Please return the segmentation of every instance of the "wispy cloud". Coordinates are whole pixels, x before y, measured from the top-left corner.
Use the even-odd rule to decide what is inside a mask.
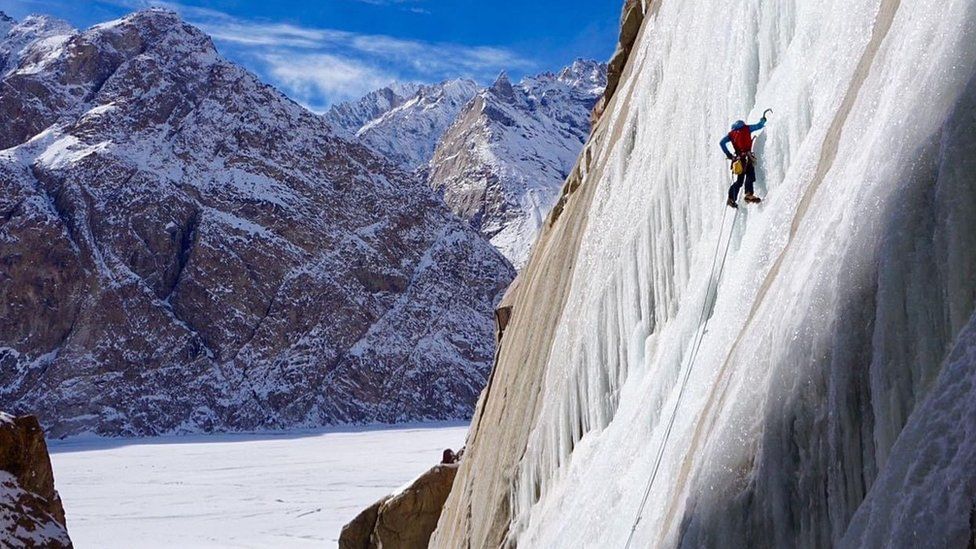
[[[328,106],[320,99],[337,100],[359,97],[368,91],[382,87],[397,79],[395,75],[386,73],[381,70],[326,53],[292,54],[269,53],[261,56],[269,72],[269,76],[293,97],[303,102],[312,110],[321,111]]]
[[[535,64],[504,48],[411,40],[390,36],[359,33],[336,29],[307,27],[279,22],[243,19],[215,10],[184,5],[173,1],[131,0],[103,0],[132,9],[160,6],[177,11],[188,21],[210,34],[225,54],[251,68],[296,100],[315,110],[324,110],[329,104],[354,98],[394,81],[415,81],[430,82],[459,77],[467,77],[487,81],[502,70],[527,70],[535,68]],[[365,3],[423,10],[423,0],[356,0]]]

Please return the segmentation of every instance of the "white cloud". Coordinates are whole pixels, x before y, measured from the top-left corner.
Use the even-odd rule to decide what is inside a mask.
[[[255,71],[293,98],[311,108],[318,110],[333,102],[351,99],[394,81],[436,81],[459,77],[488,81],[502,70],[526,70],[534,68],[535,64],[504,48],[411,40],[384,35],[372,35],[335,29],[306,27],[278,22],[241,19],[216,10],[188,6],[167,0],[105,0],[130,9],[140,9],[155,5],[172,9],[209,34],[224,53]],[[377,5],[395,5],[411,10],[423,10],[422,0],[356,0]]]
[[[321,112],[328,106],[321,98],[327,101],[341,101],[359,97],[370,91],[384,86],[397,79],[393,75],[366,65],[324,53],[300,54],[289,54],[271,53],[261,56],[270,76],[295,99],[300,101],[314,111]]]

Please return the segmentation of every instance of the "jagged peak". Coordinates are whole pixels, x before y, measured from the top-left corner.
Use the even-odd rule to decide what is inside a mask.
[[[152,7],[145,9],[136,11],[122,18],[123,21],[136,22],[143,21],[167,25],[182,24],[183,20],[179,13],[171,9],[160,7]]]
[[[415,82],[394,81],[381,90],[376,90],[378,91],[387,90],[400,97],[408,97],[416,94],[422,85]]]
[[[447,80],[440,83],[440,87],[448,88],[465,90],[478,87],[478,84],[473,80],[469,78],[461,77]]]
[[[590,79],[605,77],[607,70],[607,64],[589,59],[578,58],[569,65],[560,70],[557,76],[559,80],[567,81],[567,80]]]
[[[0,22],[12,24],[11,32],[19,32],[23,34],[36,34],[71,33],[75,32],[74,27],[66,21],[52,16],[37,14],[32,14],[19,21],[13,19],[8,16],[6,20],[0,19]]]
[[[511,81],[507,71],[502,70],[496,78],[492,86],[493,87],[500,85],[504,85],[506,83],[510,85]]]
[[[565,68],[562,72],[565,73],[569,72],[579,74],[586,73],[590,73],[595,71],[600,72],[606,72],[608,64],[604,62],[597,61],[592,59],[578,58],[574,60],[572,64]]]
[[[511,81],[506,71],[502,70],[496,79],[489,89],[493,93],[501,97],[508,98],[514,98],[514,89]]]
[[[137,54],[143,46],[133,47],[133,43],[126,40],[118,40],[121,36],[134,33],[140,36],[140,41],[147,45],[166,43],[163,48],[174,53],[173,58],[192,53],[202,54],[209,59],[217,59],[219,56],[210,36],[200,29],[184,21],[180,14],[170,9],[154,7],[134,12],[118,19],[93,26],[83,33],[85,39],[96,42],[106,40],[121,51],[125,50],[128,54]],[[173,50],[174,44],[178,51]]]
[[[134,28],[162,35],[172,32],[180,32],[195,38],[206,38],[209,42],[209,36],[201,30],[185,22],[178,12],[166,8],[153,7],[133,12],[121,18],[96,25],[92,27],[85,33],[101,33],[115,29]]]
[[[1,10],[0,11],[0,23],[14,23],[17,21],[11,17]]]

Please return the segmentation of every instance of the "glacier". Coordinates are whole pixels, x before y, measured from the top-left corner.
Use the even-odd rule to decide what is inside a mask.
[[[584,151],[525,268],[501,304],[512,316],[501,329],[495,368],[475,414],[466,455],[431,546],[616,547],[945,547],[972,542],[976,494],[973,405],[973,315],[976,293],[976,6],[974,0],[757,1],[665,1],[643,2],[644,22],[618,89]],[[730,174],[717,144],[735,118],[754,120],[768,107],[775,111],[756,147],[759,159],[757,192],[767,200],[734,213],[723,206]],[[713,266],[727,244],[729,252],[721,270]]]

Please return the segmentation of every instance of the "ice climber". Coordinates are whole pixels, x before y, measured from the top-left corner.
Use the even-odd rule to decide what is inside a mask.
[[[756,157],[752,151],[753,141],[752,134],[763,129],[767,121],[765,113],[757,124],[747,125],[743,120],[738,120],[732,125],[731,130],[721,141],[720,145],[727,158],[732,162],[732,171],[736,175],[736,179],[729,189],[727,205],[733,208],[738,208],[737,200],[740,188],[745,184],[745,201],[749,203],[760,203],[762,199],[754,195],[754,184],[756,179],[755,170]],[[731,142],[734,150],[734,154],[727,148]]]

